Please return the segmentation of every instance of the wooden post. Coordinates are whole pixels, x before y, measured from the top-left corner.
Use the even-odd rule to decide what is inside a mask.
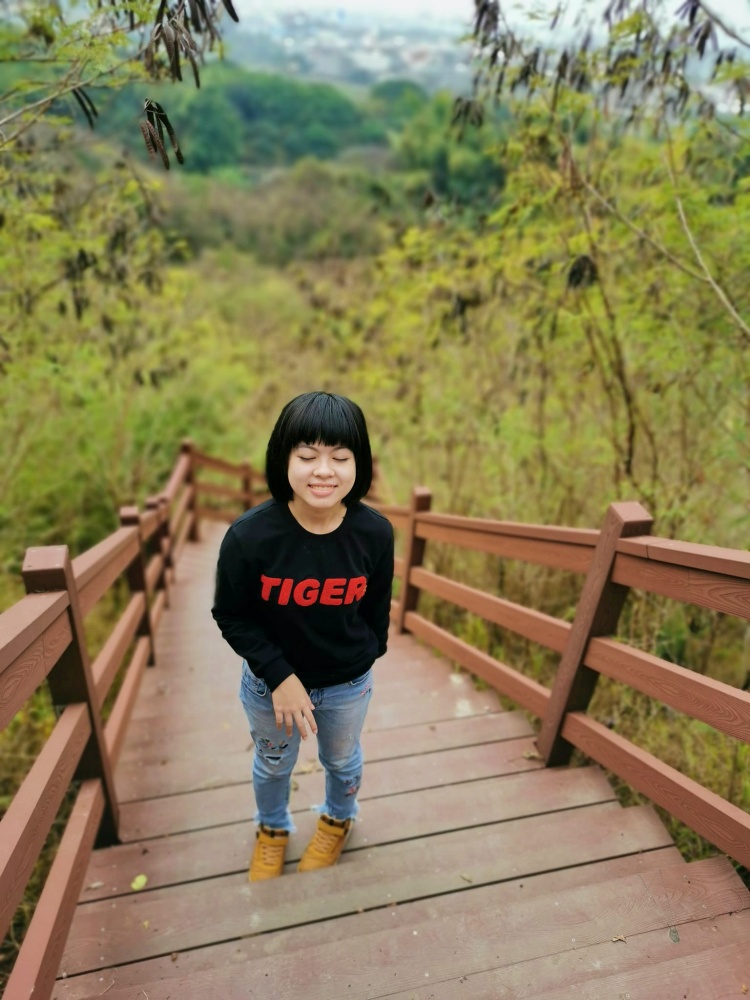
[[[611,576],[618,541],[623,538],[650,534],[653,519],[638,502],[613,503],[608,510],[578,604],[574,621],[563,652],[537,743],[539,751],[549,767],[568,763],[573,748],[560,735],[566,713],[574,711],[586,711],[598,680],[598,672],[582,665],[590,638],[611,634],[615,631],[628,591],[627,587],[612,583]]]
[[[127,577],[131,593],[143,592],[145,600],[145,609],[136,630],[136,636],[148,636],[150,641],[149,650],[148,666],[156,665],[154,638],[151,625],[151,604],[147,590],[142,544],[139,540],[139,554],[130,564],[127,569]],[[123,506],[119,512],[121,526],[140,526],[140,512],[136,506]]]
[[[181,452],[189,457],[190,461],[190,466],[186,478],[186,484],[194,490],[192,498],[188,506],[188,512],[193,518],[192,524],[188,536],[188,540],[198,542],[200,539],[198,513],[197,492],[196,463],[194,457],[194,443],[189,439],[184,439],[181,445]]]
[[[174,563],[172,550],[174,541],[172,537],[170,524],[171,514],[171,504],[169,498],[163,493],[158,496],[158,499],[161,518],[161,545],[165,560],[165,587],[172,585],[174,581]]]
[[[242,464],[242,485],[244,509],[248,510],[252,508],[254,504],[253,491],[253,470],[250,462],[247,461]]]
[[[169,516],[165,498],[158,496],[149,496],[145,502],[146,511],[155,511],[159,519],[157,529],[152,537],[155,541],[154,549],[161,555],[164,561],[162,571],[156,584],[155,591],[164,591],[165,606],[169,606],[169,588],[168,571],[170,553],[168,536],[169,526]]]
[[[91,733],[74,776],[76,780],[97,779],[101,780],[105,798],[105,805],[99,833],[99,843],[103,846],[118,843],[119,811],[111,763],[107,751],[88,651],[86,645],[82,614],[68,547],[62,545],[28,548],[21,571],[27,594],[67,591],[69,602],[68,611],[72,635],[72,640],[48,676],[48,681],[53,703],[57,706],[86,703],[91,724]]]
[[[418,600],[419,590],[409,582],[411,568],[422,565],[426,541],[416,536],[416,523],[418,513],[430,510],[432,498],[431,491],[425,487],[414,487],[411,499],[404,557],[404,573],[398,618],[395,624],[399,634],[405,631],[404,621],[406,613],[416,609]]]

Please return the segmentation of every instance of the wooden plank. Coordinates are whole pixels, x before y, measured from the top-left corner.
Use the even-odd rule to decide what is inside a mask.
[[[187,511],[195,497],[195,486],[187,486],[183,491],[171,517],[169,524],[169,532],[170,536],[174,537],[185,513]]]
[[[182,453],[177,460],[162,495],[165,496],[171,505],[180,489],[184,484],[190,471],[191,463],[190,455],[187,453]]]
[[[496,712],[499,706],[496,691],[455,690],[451,687],[437,683],[433,687],[429,696],[412,702],[403,698],[395,702],[379,698],[376,692],[368,712],[366,723],[367,728],[392,728]],[[238,699],[232,698],[232,702],[208,704],[200,715],[196,712],[183,714],[166,711],[160,716],[134,719],[128,732],[128,741],[131,746],[142,745],[181,733],[192,733],[194,739],[233,738],[248,731],[248,725]]]
[[[116,531],[106,539],[72,561],[75,584],[78,592],[81,612],[84,616],[90,612],[103,595],[140,552],[140,545],[138,529],[133,527],[123,527]]]
[[[471,983],[471,1000],[494,1000],[506,996],[518,1000],[571,1000],[604,1000],[611,997],[637,1000],[663,1000],[667,998],[699,1000],[744,996],[735,971],[743,966],[750,920],[744,915],[725,915],[680,925],[678,947],[663,928],[631,935],[624,941],[605,941],[512,965],[507,964],[466,977],[461,975],[419,989],[389,995],[397,1000],[466,1000],[466,983]],[[739,978],[743,985],[748,976]]]
[[[0,614],[0,674],[41,637],[50,624],[56,621],[68,605],[68,595],[64,592],[27,595]]]
[[[595,529],[581,529],[562,526],[538,524],[469,517],[460,515],[431,512],[418,515],[418,523],[451,527],[486,534],[516,537],[545,542],[555,541],[568,545],[576,545],[593,549],[599,541],[599,531]]]
[[[228,744],[223,754],[206,754],[204,746],[189,738],[178,745],[173,739],[156,745],[123,752],[118,764],[116,779],[119,801],[124,802],[202,790],[223,785],[241,783],[247,780],[252,759],[249,735],[244,735],[237,750]],[[534,732],[521,712],[506,712],[400,728],[396,731],[386,730],[365,731],[361,740],[366,762],[390,759],[529,736]],[[297,771],[318,767],[316,747],[314,743],[301,749]],[[140,701],[146,696],[145,682],[141,689]]]
[[[145,576],[146,588],[149,593],[153,593],[155,589],[164,568],[164,558],[161,554],[157,553],[150,558],[145,570]]]
[[[208,482],[200,481],[196,483],[196,488],[199,494],[229,498],[235,500],[244,505],[245,499],[245,491],[241,488],[226,486]]]
[[[156,633],[162,618],[167,602],[167,594],[166,590],[162,590],[157,593],[150,612],[151,626],[152,634]]]
[[[5,995],[8,999],[34,997],[48,997],[52,990],[75,910],[76,901],[78,897],[104,807],[104,795],[100,780],[92,779],[82,783],[56,853],[55,858],[25,935],[22,947],[7,983]]]
[[[525,738],[402,758],[368,763],[365,769],[359,801],[404,793],[430,787],[442,787],[464,781],[540,769],[533,740]],[[249,763],[247,779],[244,783],[150,801],[122,804],[119,829],[122,843],[251,819],[255,810]],[[291,800],[292,811],[304,811],[323,799],[323,772],[296,775]]]
[[[72,640],[72,631],[67,610],[63,610],[59,615],[45,626],[43,631],[13,660],[7,663],[0,674],[0,730],[5,728],[50,672]]]
[[[98,706],[101,709],[112,682],[120,667],[129,646],[132,641],[146,607],[146,601],[144,593],[134,593],[91,668],[95,686]]]
[[[692,944],[699,940],[690,925],[700,920],[702,934],[710,940],[703,947],[704,958],[718,971],[722,961],[711,961],[709,948],[715,943],[727,941],[722,954],[735,962],[740,953],[740,929],[747,929],[748,920],[721,913],[712,921],[705,918],[704,891],[711,891],[719,881],[717,873],[703,870],[694,874],[700,886],[685,882],[681,867],[659,873],[625,877],[596,885],[520,901],[509,907],[493,904],[472,910],[461,909],[438,920],[423,921],[413,926],[373,933],[356,938],[356,960],[346,961],[347,950],[339,940],[295,952],[290,960],[281,955],[197,974],[190,984],[174,973],[167,982],[146,982],[140,987],[154,1000],[183,995],[191,987],[201,998],[222,996],[230,1000],[248,996],[248,983],[263,984],[261,996],[281,996],[288,1000],[324,1000],[328,998],[414,996],[414,989],[429,991],[417,995],[430,997],[443,981],[463,978],[463,998],[474,996],[473,979],[499,967],[508,972],[520,963],[537,965],[547,957],[553,967],[565,953],[578,959],[578,976],[568,991],[561,990],[553,996],[578,996],[582,979],[607,980],[608,962],[617,961],[626,943],[647,934],[663,960],[674,962],[688,959],[685,947],[675,947],[664,920],[665,910],[673,903],[659,887],[659,882],[677,894],[679,915],[673,926]],[[661,994],[650,994],[653,1000],[687,995],[672,992],[672,977],[664,977]],[[594,984],[582,996],[595,1000],[618,995]],[[114,988],[115,997],[135,1000],[137,992]],[[621,927],[626,942],[613,941],[610,926]],[[492,994],[493,998],[518,996],[505,990]],[[548,974],[545,978],[550,985],[560,983]],[[683,973],[678,983],[692,983]],[[536,984],[527,978],[527,988]],[[715,1000],[717,994],[702,994]]]
[[[665,538],[647,536],[646,538],[624,540],[618,547],[618,552],[648,559],[750,580],[750,552],[743,550],[691,543]]]
[[[690,603],[689,572],[687,568],[660,563],[653,563],[644,559],[619,553],[615,559],[612,575],[613,582],[626,586],[659,594],[686,603]]]
[[[160,511],[158,509],[140,513],[139,520],[139,535],[142,542],[148,541],[157,530],[161,522]]]
[[[409,934],[424,921],[442,920],[460,911],[477,910],[492,903],[509,911],[521,894],[524,900],[640,872],[645,873],[669,866],[684,864],[677,849],[670,847],[553,871],[496,884],[469,888],[465,891],[368,911],[222,943],[122,966],[115,969],[67,978],[58,982],[54,1000],[80,1000],[100,993],[103,988],[139,987],[145,983],[177,978],[232,965],[247,982],[253,979],[251,960],[282,955],[289,957],[306,948],[327,945],[334,941],[347,941],[352,945],[366,935],[385,930],[398,934],[400,929],[407,929]]]
[[[218,457],[209,455],[206,453],[193,448],[192,451],[193,460],[198,466],[202,466],[234,476],[241,477],[244,472],[244,467],[242,464],[234,463]]]
[[[693,671],[610,639],[591,639],[584,661],[587,666],[613,679],[626,684],[693,718],[698,719],[729,735],[750,742],[750,693],[698,674]]]
[[[406,796],[386,796],[364,807],[345,848],[350,851],[433,835],[481,823],[485,824],[616,800],[611,786],[598,768],[586,767],[563,772],[548,769],[414,791]],[[147,875],[149,889],[245,871],[255,838],[255,825],[248,821],[98,850],[89,865],[82,902],[128,894],[135,869]],[[296,862],[314,831],[316,816],[308,810],[294,815],[298,830],[291,838],[286,861]]]
[[[395,680],[399,673],[394,672],[384,681],[385,672],[377,663],[374,670],[373,697],[366,721],[367,726],[375,726],[380,716],[390,727],[398,717],[410,722],[408,706],[398,714],[392,715],[408,690],[414,701],[421,698],[447,706],[458,706],[451,716],[477,714],[472,709],[482,710],[489,703],[495,712],[499,707],[494,693],[478,692],[472,679],[466,672],[451,671],[446,665],[437,672],[426,669],[402,669],[403,676]],[[174,678],[171,683],[158,679],[163,675],[161,670],[154,677],[157,691],[164,692],[141,702],[137,716],[139,720],[153,719],[156,726],[160,727],[165,716],[172,714],[181,715],[187,728],[197,725],[199,719],[226,718],[227,711],[234,713],[241,709],[237,695],[239,684],[239,665],[235,660],[231,685],[224,684],[217,690],[216,676],[199,677],[197,682]],[[189,643],[183,658],[189,654]]]
[[[136,643],[126,676],[104,729],[105,742],[109,758],[113,765],[117,762],[126,733],[127,727],[133,708],[145,667],[150,655],[150,636],[142,636]]]
[[[177,564],[181,556],[188,537],[196,522],[196,512],[192,509],[185,518],[177,533],[173,548],[173,562]]]
[[[614,634],[627,596],[627,589],[612,582],[612,566],[617,557],[616,544],[620,539],[648,533],[653,522],[649,513],[637,502],[620,502],[609,506],[576,609],[573,624],[555,676],[547,711],[542,722],[538,744],[547,764],[554,765],[568,763],[572,748],[560,735],[566,713],[586,710],[593,695],[599,675],[584,665],[585,652],[592,637]]]
[[[546,688],[517,671],[459,639],[415,613],[408,612],[405,619],[406,628],[413,634],[427,642],[432,646],[490,684],[499,692],[541,717],[545,714],[550,694]]]
[[[420,518],[416,526],[417,537],[508,558],[578,573],[587,573],[593,550],[588,546],[582,546],[553,541],[543,541],[510,535],[505,535],[426,523]]]
[[[750,581],[703,571],[690,569],[689,574],[689,599],[692,604],[750,620]]]
[[[461,607],[472,613],[558,652],[562,652],[571,630],[570,624],[553,617],[443,577],[419,567],[415,567],[410,574],[411,581],[418,588]]]
[[[613,572],[613,580],[618,583],[652,592],[687,603],[712,609],[746,619],[750,619],[750,581],[731,576],[690,569],[685,566],[653,561],[622,554],[617,556]]]
[[[439,894],[459,892],[473,886],[517,878],[539,872],[668,845],[669,838],[653,811],[643,806],[622,810],[615,803],[602,805],[453,832],[348,854],[334,868],[305,874],[302,886],[296,877],[239,885],[240,876],[211,879],[209,893],[202,882],[134,894],[117,901],[114,909],[108,899],[78,907],[62,968],[69,975],[202,946],[214,940],[227,940]],[[678,866],[679,880],[664,877],[661,889],[655,882],[645,892],[641,875],[630,878],[631,892],[622,896],[609,886],[600,890],[605,913],[613,905],[634,912],[641,906],[663,924],[663,915],[648,894],[660,899],[669,885],[678,897],[672,902],[673,922],[685,917],[687,891],[691,885],[704,916],[705,889],[698,880],[684,881],[684,866]],[[553,931],[557,915],[542,898],[534,917],[547,913],[543,931],[536,927],[537,944]],[[738,909],[738,895],[726,888],[726,905]],[[608,925],[596,920],[600,934]],[[455,942],[451,937],[449,952],[452,956]],[[202,995],[196,983],[192,995]],[[712,902],[718,897],[714,887]]]
[[[747,945],[734,942],[725,946],[669,958],[662,952],[662,959],[655,961],[652,955],[634,968],[599,978],[576,991],[576,997],[582,1000],[601,1000],[602,996],[632,995],[653,1000],[663,1000],[666,987],[676,997],[689,997],[693,1000],[714,1000],[718,997],[740,996],[747,995]],[[571,995],[563,990],[555,989],[543,994],[538,1000],[565,1000]],[[716,922],[704,921],[703,936],[708,937],[720,925]],[[725,918],[721,922],[722,930],[733,921]],[[730,927],[728,936],[732,936],[736,928]],[[745,920],[744,931],[750,930]],[[664,942],[663,932],[660,941]]]
[[[32,871],[84,749],[91,731],[87,706],[82,704],[67,706],[57,722],[50,736],[0,822],[0,933],[5,934],[30,877]]]
[[[694,781],[585,715],[576,712],[568,714],[563,729],[563,736],[588,756],[610,770],[707,839],[711,843],[750,868],[750,815]]]

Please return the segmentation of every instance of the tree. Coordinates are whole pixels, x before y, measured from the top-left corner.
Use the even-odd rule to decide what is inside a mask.
[[[196,86],[200,86],[200,64],[205,54],[220,41],[218,0],[179,0],[174,8],[167,5],[166,0],[117,0],[107,7],[99,3],[79,18],[62,4],[44,4],[31,0],[20,0],[13,18],[0,23],[0,63],[5,89],[0,94],[0,149],[7,151],[41,120],[59,124],[70,112],[93,128],[99,112],[92,95],[99,89],[121,86],[125,82],[144,78],[182,80],[185,66],[189,66]],[[172,145],[179,161],[178,144],[164,106],[147,101],[141,127],[148,151],[169,166],[168,146]],[[233,19],[238,19],[230,0],[222,0],[222,5]]]
[[[694,169],[693,152],[701,142],[717,143],[736,166],[729,185],[739,182],[750,133],[743,114],[750,89],[750,43],[703,0],[687,0],[673,13],[663,0],[610,0],[603,15],[604,33],[584,18],[564,43],[545,45],[539,33],[531,41],[513,24],[509,5],[499,0],[477,0],[473,35],[480,61],[473,98],[456,101],[454,119],[481,124],[486,102],[525,101],[537,120],[536,139],[545,148],[551,163],[557,161],[568,195],[581,210],[581,224],[590,235],[589,251],[595,264],[598,250],[590,222],[591,212],[609,212],[678,269],[710,289],[744,339],[750,340],[750,323],[737,308],[723,278],[702,251],[683,194]],[[607,148],[592,142],[580,143],[582,129],[589,141],[595,133],[616,144],[625,131],[664,142],[665,168],[672,183],[674,211],[679,222],[684,248],[678,251],[667,245],[642,212],[628,217],[618,205],[618,191],[612,187],[599,154]],[[557,38],[567,38],[561,27],[562,7],[556,6],[547,22]]]

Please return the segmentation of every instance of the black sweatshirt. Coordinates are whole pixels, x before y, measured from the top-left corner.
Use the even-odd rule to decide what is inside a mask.
[[[341,524],[332,532],[320,535],[306,531],[285,504],[272,499],[246,512],[231,525],[223,541],[219,555],[213,615],[225,639],[238,655],[246,659],[254,675],[263,678],[272,690],[294,673],[307,689],[343,683],[362,675],[386,649],[394,565],[393,529],[387,518],[359,502],[349,506]]]

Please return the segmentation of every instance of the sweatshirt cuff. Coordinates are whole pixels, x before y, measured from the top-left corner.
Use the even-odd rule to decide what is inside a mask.
[[[272,693],[285,679],[294,674],[293,668],[284,659],[280,659],[266,666],[263,671],[263,678]]]

